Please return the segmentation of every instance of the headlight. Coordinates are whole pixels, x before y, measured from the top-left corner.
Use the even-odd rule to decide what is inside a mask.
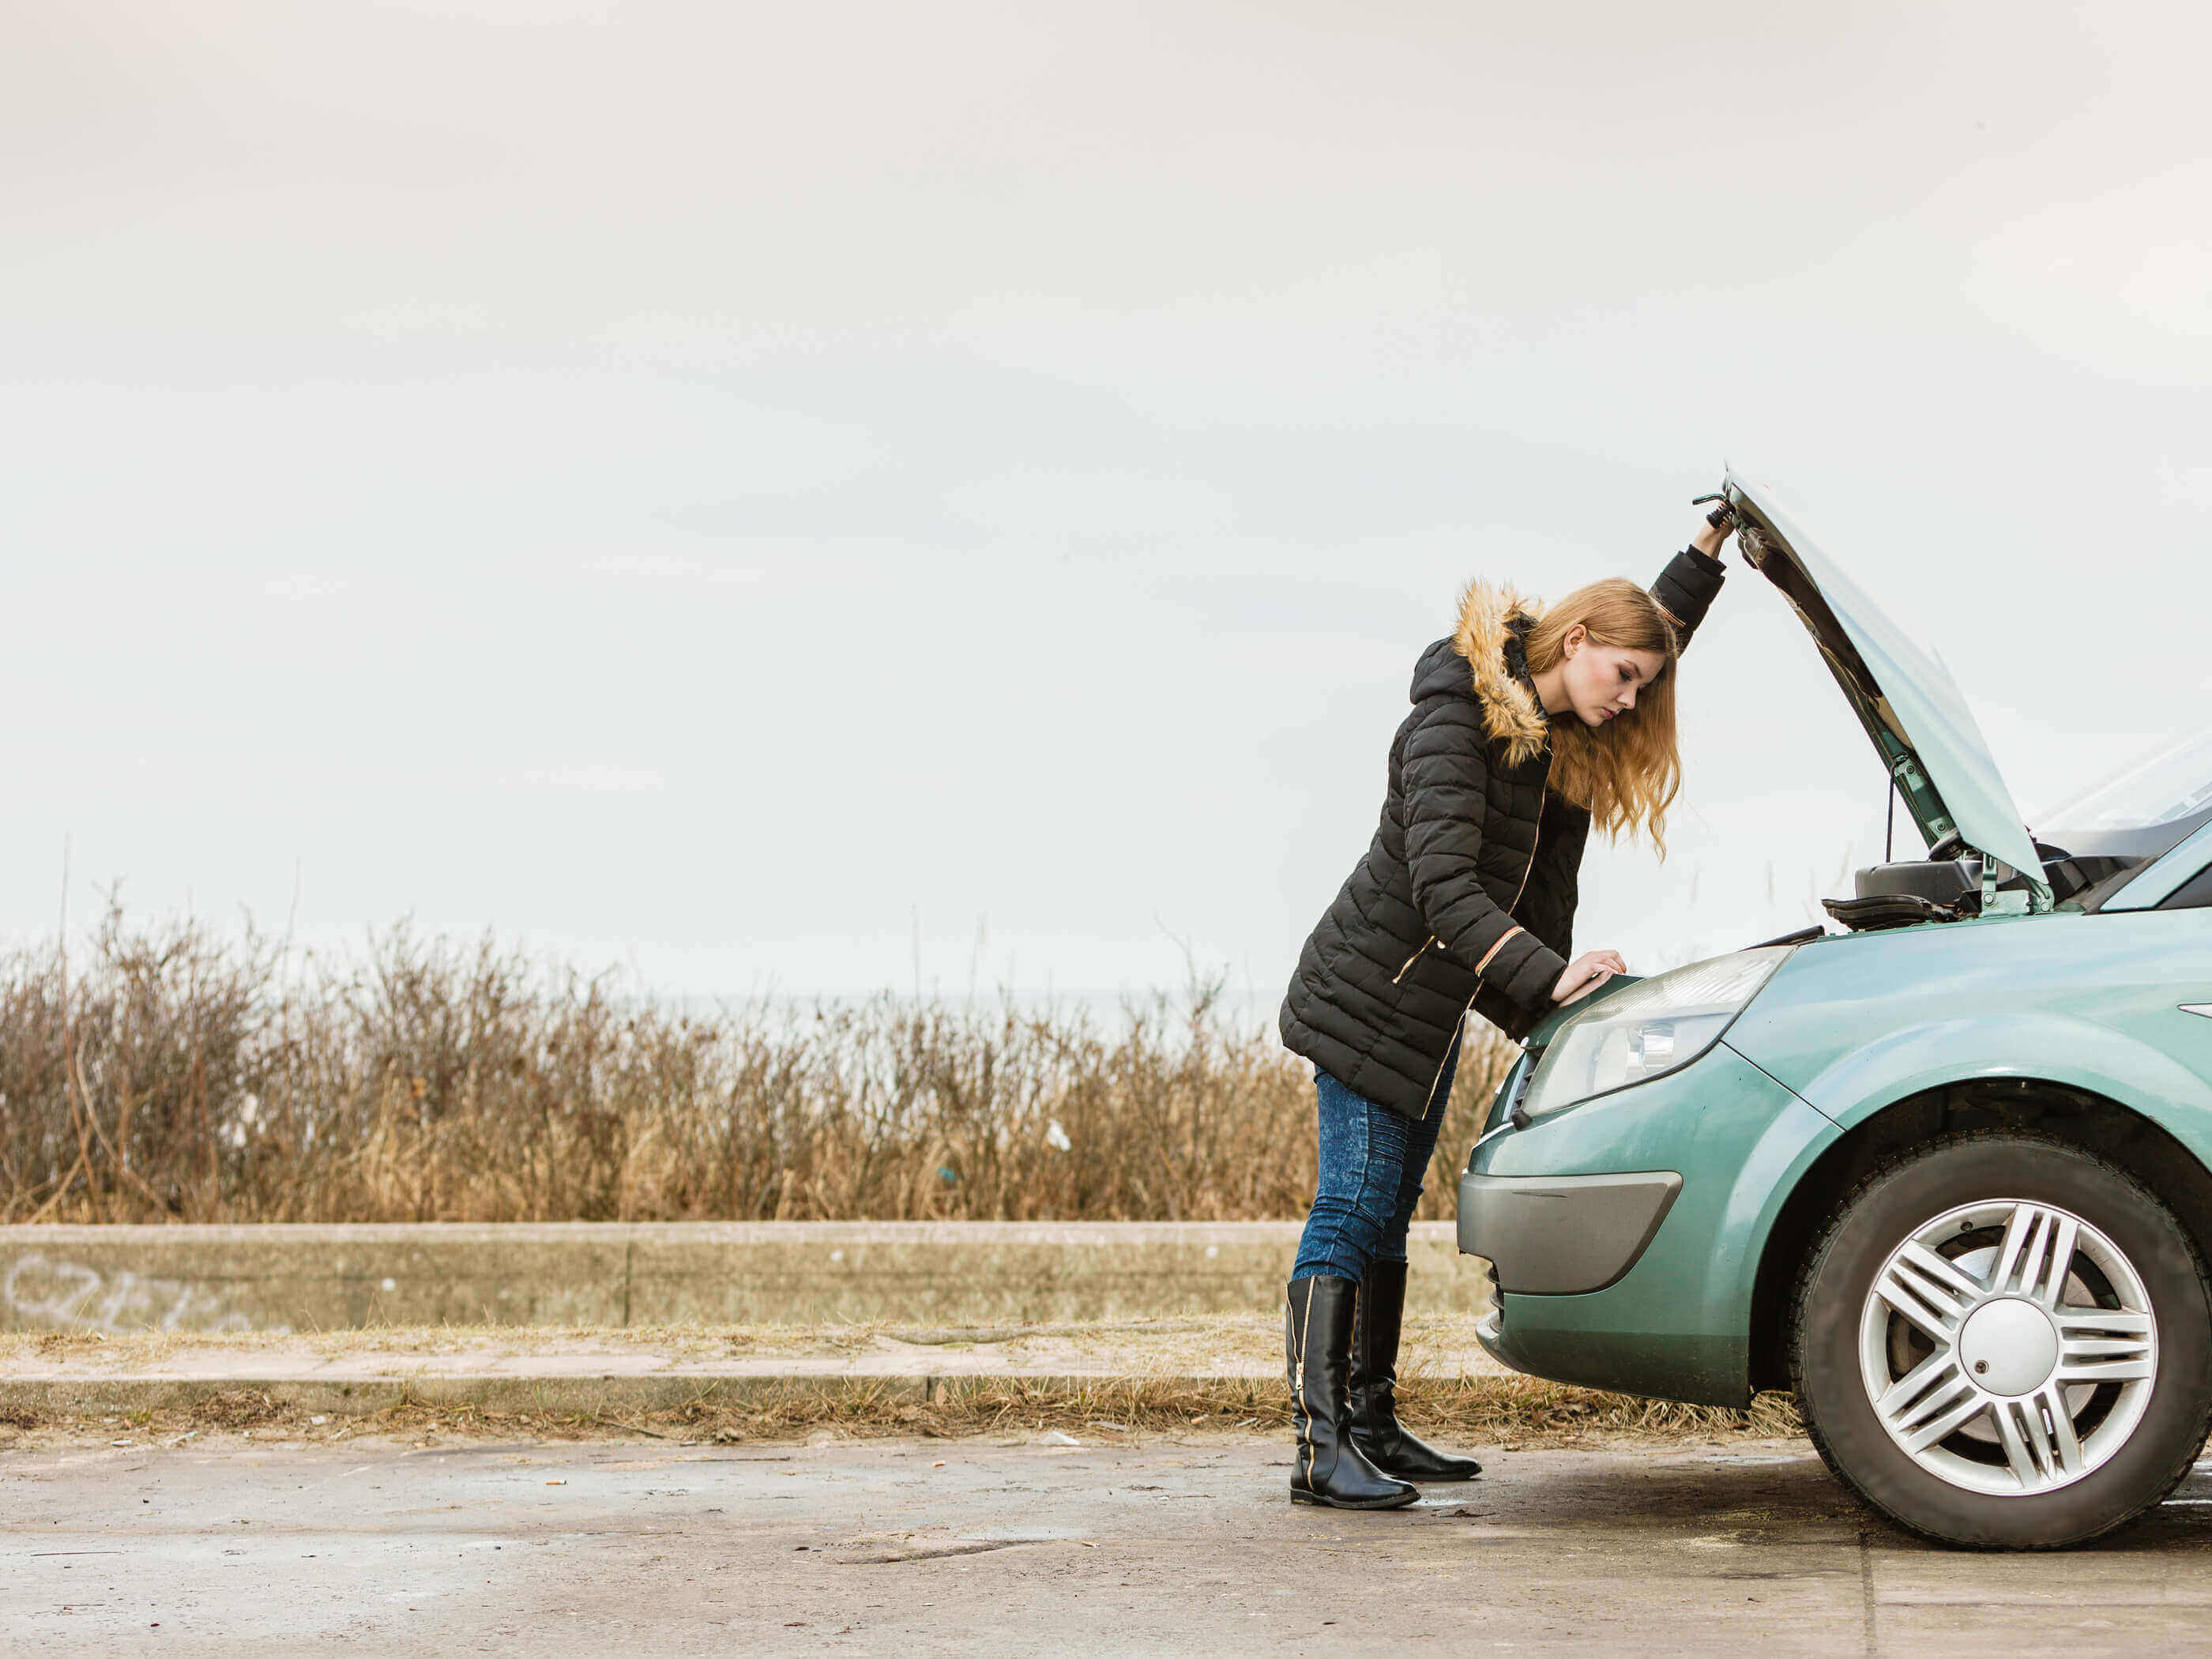
[[[1684,1066],[1708,1050],[1794,948],[1780,945],[1744,951],[1696,963],[1651,978],[1613,996],[1563,1027],[1548,1044],[1529,1085],[1522,1109],[1529,1116],[1539,1116]]]

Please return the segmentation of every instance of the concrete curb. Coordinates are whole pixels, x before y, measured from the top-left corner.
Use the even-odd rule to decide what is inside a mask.
[[[1301,1223],[923,1223],[842,1222],[0,1227],[0,1330],[295,1331],[446,1324],[625,1328],[680,1324],[1038,1323],[1269,1310],[1278,1307]],[[1409,1312],[1480,1312],[1488,1306],[1487,1275],[1458,1252],[1452,1223],[1416,1223],[1410,1242]]]

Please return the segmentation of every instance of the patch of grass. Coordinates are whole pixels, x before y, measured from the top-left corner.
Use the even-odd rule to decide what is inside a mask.
[[[190,1415],[198,1426],[216,1429],[235,1429],[270,1424],[286,1416],[286,1408],[264,1389],[241,1389],[213,1394],[197,1402]],[[134,1414],[149,1421],[153,1413]]]
[[[318,1439],[368,1432],[592,1437],[633,1433],[649,1438],[726,1442],[803,1438],[819,1431],[855,1435],[990,1435],[1056,1429],[1091,1438],[1095,1424],[1121,1425],[1106,1434],[1285,1430],[1289,1404],[1280,1376],[1280,1325],[1269,1316],[1212,1316],[1018,1327],[906,1328],[902,1326],[581,1328],[394,1328],[304,1336],[152,1334],[58,1344],[33,1334],[0,1338],[0,1363],[12,1352],[86,1362],[85,1376],[126,1374],[152,1360],[303,1346],[320,1357],[646,1351],[682,1359],[848,1354],[888,1339],[932,1352],[984,1342],[1047,1369],[1069,1350],[1111,1362],[1110,1376],[947,1376],[933,1357],[925,1375],[793,1376],[734,1389],[703,1375],[690,1401],[659,1409],[510,1411],[422,1398],[404,1382],[389,1407],[357,1413],[323,1407],[324,1425],[283,1398],[283,1385],[240,1382],[180,1408],[154,1410],[142,1431],[154,1436],[245,1428]],[[1411,1316],[1399,1394],[1406,1419],[1417,1428],[1477,1443],[1562,1445],[1620,1438],[1771,1437],[1802,1432],[1793,1397],[1770,1393],[1741,1412],[1655,1401],[1463,1366],[1474,1349],[1471,1315]],[[68,1434],[113,1429],[113,1407],[81,1413],[51,1405],[9,1407],[15,1429]]]
[[[717,1429],[745,1439],[796,1439],[821,1428],[854,1435],[921,1434],[950,1437],[1057,1429],[1074,1434],[1103,1420],[1133,1432],[1289,1429],[1289,1402],[1282,1383],[1273,1379],[1129,1378],[1080,1385],[1010,1379],[945,1379],[927,1402],[915,1402],[894,1387],[830,1389],[799,1381],[717,1417]],[[1804,1432],[1793,1395],[1768,1394],[1741,1411],[1643,1400],[1518,1376],[1472,1376],[1442,1382],[1413,1379],[1400,1393],[1402,1417],[1415,1430],[1487,1443],[1558,1446],[1623,1437],[1767,1438]]]
[[[1217,982],[1129,1001],[1114,1019],[1077,1009],[877,1000],[793,1011],[758,1002],[703,1015],[487,939],[471,949],[392,931],[354,961],[297,957],[268,939],[226,937],[192,923],[135,928],[112,907],[88,957],[68,961],[50,945],[0,953],[0,1222],[526,1221],[697,1219],[1265,1219],[1302,1216],[1314,1188],[1310,1067],[1283,1050],[1268,1024],[1231,1017]],[[1446,1147],[1464,1148],[1514,1048],[1474,1024],[1443,1130]],[[1425,1218],[1449,1216],[1454,1183],[1437,1181],[1422,1201]]]
[[[356,1416],[324,1415],[322,1424],[265,1390],[246,1388],[209,1395],[189,1408],[131,1413],[128,1427],[151,1444],[226,1431],[311,1441],[383,1436],[566,1439],[638,1438],[696,1443],[787,1443],[825,1431],[850,1437],[1002,1436],[1060,1430],[1096,1444],[1152,1435],[1288,1431],[1287,1397],[1273,1379],[1119,1378],[1080,1384],[998,1379],[943,1382],[926,1401],[894,1380],[860,1387],[794,1381],[735,1405],[705,1397],[672,1409],[609,1412],[506,1412],[404,1395],[389,1408]],[[1764,1439],[1802,1436],[1803,1425],[1793,1395],[1765,1394],[1741,1411],[1647,1401],[1521,1377],[1471,1377],[1409,1385],[1401,1400],[1403,1418],[1415,1430],[1471,1444],[1544,1449],[1635,1441]],[[42,1439],[116,1435],[116,1414],[13,1407],[0,1413],[0,1425]]]

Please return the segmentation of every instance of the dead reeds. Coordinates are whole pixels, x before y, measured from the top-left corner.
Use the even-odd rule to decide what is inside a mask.
[[[1264,1019],[1231,1017],[1215,983],[1127,1004],[1115,1016],[1065,1006],[916,1002],[892,997],[800,1009],[758,1002],[700,1013],[487,940],[466,947],[396,929],[349,963],[295,962],[269,940],[182,923],[134,927],[112,908],[87,958],[33,945],[0,957],[0,1222],[783,1219],[1253,1219],[1300,1216],[1313,1193],[1315,1140],[1310,1067],[1283,1051]],[[1512,1050],[1474,1027],[1448,1112],[1438,1169],[1466,1145]],[[1423,1214],[1449,1215],[1449,1182],[1432,1179]]]

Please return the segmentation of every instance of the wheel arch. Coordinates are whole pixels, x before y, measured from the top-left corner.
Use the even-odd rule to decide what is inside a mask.
[[[1815,1240],[1840,1200],[1883,1162],[1948,1132],[1975,1128],[2014,1128],[2038,1133],[2093,1151],[2140,1180],[2171,1206],[2203,1256],[2212,1259],[2212,1172],[2188,1145],[2141,1110],[2107,1094],[2036,1075],[1977,1075],[1924,1087],[1873,1108],[1812,1160],[1778,1212],[1762,1246],[1751,1298],[1748,1357],[1753,1389],[1789,1388],[1788,1323],[1795,1283]]]

